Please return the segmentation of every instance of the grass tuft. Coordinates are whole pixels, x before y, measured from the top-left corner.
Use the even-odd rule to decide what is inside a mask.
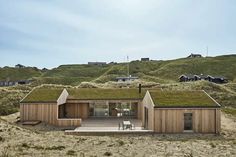
[[[73,150],[68,150],[66,154],[66,155],[75,156],[76,156],[76,152]]]

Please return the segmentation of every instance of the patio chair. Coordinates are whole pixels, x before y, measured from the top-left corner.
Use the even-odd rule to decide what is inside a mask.
[[[131,130],[135,130],[135,124],[132,123],[131,126]]]
[[[121,130],[121,127],[124,131],[124,127],[122,123],[118,123],[118,129]]]

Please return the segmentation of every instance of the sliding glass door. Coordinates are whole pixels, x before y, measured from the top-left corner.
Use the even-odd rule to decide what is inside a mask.
[[[138,103],[124,102],[121,103],[117,102],[108,102],[110,103],[102,102],[97,102],[93,103],[90,103],[89,108],[90,114],[88,114],[92,117],[137,117]]]
[[[103,103],[98,103],[100,104],[95,104],[94,111],[94,116],[97,117],[107,117],[108,115],[108,105]]]

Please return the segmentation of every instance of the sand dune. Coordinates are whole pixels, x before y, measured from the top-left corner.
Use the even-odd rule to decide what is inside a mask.
[[[159,156],[184,156],[188,157],[195,156],[236,156],[236,119],[222,113],[222,132],[220,136],[210,135],[147,135],[143,136],[133,135],[96,136],[74,136],[64,135],[64,131],[60,131],[56,128],[41,124],[35,127],[22,127],[21,125],[14,122],[19,114],[16,114],[4,117],[0,121],[0,156],[7,156],[5,155],[14,156],[80,156],[84,157],[114,156],[136,156],[140,157]]]

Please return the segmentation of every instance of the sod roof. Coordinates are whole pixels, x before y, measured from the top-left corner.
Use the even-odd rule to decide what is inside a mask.
[[[139,94],[139,90],[137,89],[123,89],[119,88],[115,89],[110,89],[92,88],[79,88],[75,89],[75,88],[73,89],[67,89],[67,90],[69,94],[69,99],[86,100],[111,100],[130,99],[141,99],[144,97],[146,90],[142,90],[141,94]]]
[[[218,106],[218,104],[214,101],[203,91],[169,91],[153,90],[149,90],[150,94],[155,105],[155,107],[184,107],[188,106],[189,107],[211,107]]]
[[[63,90],[62,88],[35,88],[32,92],[27,95],[21,102],[50,102],[56,102],[61,94]]]

